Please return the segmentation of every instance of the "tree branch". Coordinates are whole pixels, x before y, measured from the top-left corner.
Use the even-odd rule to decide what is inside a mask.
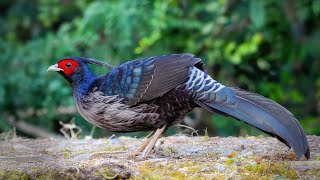
[[[45,130],[30,124],[22,120],[16,120],[15,117],[6,113],[4,113],[3,116],[6,122],[11,126],[15,127],[20,131],[31,136],[39,138],[55,138],[59,137],[59,136],[49,133]]]

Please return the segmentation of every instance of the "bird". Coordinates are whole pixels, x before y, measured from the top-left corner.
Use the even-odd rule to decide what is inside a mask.
[[[60,60],[55,64],[50,66],[46,71],[56,71],[66,79],[71,86],[76,107],[79,113],[84,119],[98,127],[109,131],[120,132],[155,131],[154,135],[148,139],[135,151],[134,155],[140,155],[141,160],[147,158],[155,145],[156,141],[164,134],[168,127],[181,123],[186,115],[196,108],[203,108],[210,112],[225,115],[248,124],[276,138],[293,150],[300,160],[303,156],[310,159],[310,148],[304,130],[292,113],[282,106],[274,101],[256,93],[241,89],[237,87],[226,86],[213,79],[207,72],[203,62],[192,54],[184,53],[148,57],[132,60],[115,67],[105,62],[85,57],[67,57]],[[106,74],[97,75],[89,68],[89,64],[110,68]]]

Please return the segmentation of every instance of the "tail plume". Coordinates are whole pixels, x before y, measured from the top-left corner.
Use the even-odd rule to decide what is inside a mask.
[[[237,88],[229,87],[225,87],[218,92],[217,92],[215,96],[219,96],[220,93],[223,96],[224,102],[214,102],[196,101],[199,105],[205,108],[210,111],[215,111],[235,118],[253,126],[263,131],[272,136],[276,136],[279,140],[286,144],[287,146],[292,147],[299,159],[304,155],[308,160],[310,157],[310,153],[309,146],[307,141],[306,136],[301,126],[297,120],[287,109],[275,102],[267,98],[257,94]],[[227,102],[236,102],[231,104]]]

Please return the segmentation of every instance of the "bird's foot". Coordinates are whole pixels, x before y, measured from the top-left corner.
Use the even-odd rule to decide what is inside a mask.
[[[129,157],[135,157],[141,154],[143,150],[144,150],[151,140],[151,138],[149,138],[145,141],[144,142],[144,143],[132,153],[129,154]]]
[[[157,130],[153,136],[145,141],[135,152],[130,155],[129,156],[133,157],[139,155],[141,155],[137,158],[140,160],[145,160],[148,156],[152,150],[155,145],[155,144],[157,141],[162,135],[166,129],[166,125],[159,129],[157,129]]]

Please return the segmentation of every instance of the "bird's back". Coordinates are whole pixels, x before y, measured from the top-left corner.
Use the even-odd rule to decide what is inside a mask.
[[[139,59],[127,62],[112,70],[106,75],[101,77],[97,83],[97,90],[109,95],[119,95],[120,98],[124,98],[126,104],[131,105],[137,104],[137,103],[154,99],[162,96],[173,89],[177,87],[187,79],[190,72],[190,68],[201,61],[190,54],[174,54],[172,55],[158,56]]]

